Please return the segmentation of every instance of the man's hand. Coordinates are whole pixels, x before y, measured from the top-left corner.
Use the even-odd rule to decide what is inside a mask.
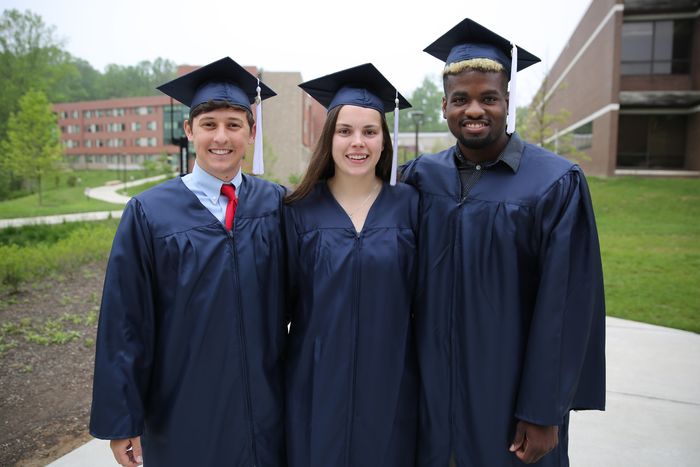
[[[527,464],[535,463],[545,455],[556,447],[558,443],[558,426],[542,426],[522,421],[518,421],[512,445],[510,447],[510,451],[514,453],[523,462]]]
[[[110,440],[110,446],[113,452],[114,457],[118,464],[125,467],[136,467],[143,464],[142,454],[142,450],[140,441],[140,437],[128,438],[130,439],[114,440]]]

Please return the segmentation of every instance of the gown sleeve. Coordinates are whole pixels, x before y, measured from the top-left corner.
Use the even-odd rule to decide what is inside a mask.
[[[154,325],[154,259],[150,233],[146,217],[139,202],[132,198],[125,209],[113,243],[106,273],[98,327],[90,431],[93,436],[103,439],[123,439],[141,435],[143,430],[144,412],[152,365],[155,340]]]
[[[535,247],[539,249],[539,281],[534,310],[531,319],[515,415],[519,419],[542,425],[560,425],[571,409],[605,409],[605,312],[602,269],[598,238],[587,182],[578,168],[573,168],[553,185],[536,205],[534,231]]]

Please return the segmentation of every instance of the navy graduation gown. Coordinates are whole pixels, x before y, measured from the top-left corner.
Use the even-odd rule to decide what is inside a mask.
[[[455,148],[416,159],[404,170],[404,179],[418,188],[421,196],[419,275],[426,285],[417,298],[416,335],[421,374],[421,396],[419,418],[419,466],[445,467],[452,452],[459,467],[507,466],[523,464],[509,451],[517,419],[543,425],[560,425],[560,445],[535,465],[544,466],[567,466],[568,412],[573,409],[604,409],[605,392],[603,279],[597,233],[587,184],[579,167],[535,145],[525,144],[517,172],[502,163],[484,173],[465,199],[461,199],[460,178],[454,161]]]
[[[289,467],[405,467],[414,465],[416,434],[418,377],[411,323],[412,301],[416,272],[416,238],[418,194],[412,187],[400,184],[393,187],[385,184],[370,210],[362,231],[358,234],[349,218],[329,191],[325,182],[320,182],[307,198],[286,207],[285,216],[293,307],[288,355],[287,380],[287,446]]]
[[[146,465],[151,466],[261,466],[278,467],[284,464],[283,403],[283,363],[286,329],[284,305],[284,249],[281,222],[282,187],[245,175],[231,235],[178,177],[136,196],[127,204],[113,244],[107,270],[99,322],[90,431],[93,436],[105,439],[122,439],[141,435]]]

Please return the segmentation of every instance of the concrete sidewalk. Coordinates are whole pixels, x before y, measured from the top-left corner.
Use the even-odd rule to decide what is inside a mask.
[[[91,212],[43,216],[7,219],[0,219],[0,229],[11,227],[18,227],[26,225],[51,224],[60,224],[66,222],[88,221],[103,220],[110,218],[120,218],[122,213],[123,209],[120,210]],[[86,197],[116,204],[125,204],[129,201],[130,197],[122,195],[116,192],[126,188],[164,179],[165,174],[124,183],[112,183],[101,187],[87,188],[83,191]]]
[[[570,427],[570,458],[572,467],[688,467],[700,465],[700,348],[700,335],[666,328],[607,317],[607,412],[572,412]],[[111,467],[118,466],[112,457],[108,441],[94,440],[48,465],[51,467]]]
[[[113,183],[99,187],[89,188],[84,189],[84,193],[87,197],[111,203],[120,204],[126,204],[130,198],[129,196],[122,195],[116,192],[124,189],[160,180],[165,179],[167,175],[160,175],[132,181],[124,183]]]

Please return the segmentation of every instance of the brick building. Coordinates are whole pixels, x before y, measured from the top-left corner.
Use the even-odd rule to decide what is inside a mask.
[[[556,113],[563,109],[570,113],[567,123],[557,130],[556,139],[568,135],[588,159],[581,164],[589,174],[607,176],[630,173],[698,175],[700,170],[700,0],[593,0],[561,54],[548,73],[546,98],[549,112]]]
[[[173,138],[183,138],[182,123],[188,114],[189,109],[164,95],[54,104],[54,109],[57,114],[67,163],[73,168],[88,169],[139,169],[146,160],[157,160],[165,154],[170,157],[172,165],[176,168],[181,155],[179,145],[172,144]],[[325,109],[308,96],[297,86],[302,80],[299,72],[270,72],[260,71],[254,67],[245,67],[253,74],[259,74],[262,80],[277,92],[277,96],[265,101],[263,107],[264,117],[263,122],[266,165],[266,175],[286,184],[290,175],[299,175],[303,173],[325,117]],[[195,67],[182,65],[178,70],[178,75],[192,71]],[[194,155],[191,151],[189,165],[193,163]]]

